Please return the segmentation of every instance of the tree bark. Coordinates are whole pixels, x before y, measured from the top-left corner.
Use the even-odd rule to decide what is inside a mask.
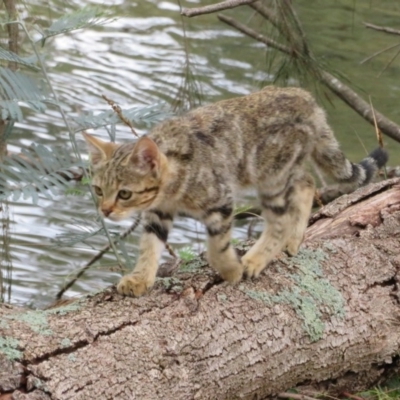
[[[193,260],[172,277],[159,280],[150,294],[138,299],[120,297],[113,287],[46,311],[29,311],[6,305],[0,306],[0,393],[13,399],[230,399],[263,399],[295,387],[304,393],[315,391],[333,394],[362,389],[399,370],[400,334],[400,300],[399,293],[400,271],[400,179],[396,178],[366,187],[336,200],[313,216],[300,254],[292,258],[282,255],[270,265],[259,280],[242,282],[235,287],[220,282],[202,259]],[[248,247],[243,243],[238,250],[243,253]]]

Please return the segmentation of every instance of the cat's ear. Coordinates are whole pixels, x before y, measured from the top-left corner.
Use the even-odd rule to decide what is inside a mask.
[[[106,142],[93,136],[86,133],[82,133],[88,145],[91,158],[91,160],[94,165],[102,161],[110,159],[115,149],[115,144],[111,142]]]
[[[160,152],[155,142],[151,139],[146,136],[142,136],[136,143],[135,147],[133,148],[130,160],[142,173],[154,172],[154,173],[158,174],[160,166]]]

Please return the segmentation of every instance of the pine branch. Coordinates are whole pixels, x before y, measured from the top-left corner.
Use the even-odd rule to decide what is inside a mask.
[[[348,86],[343,83],[336,77],[319,67],[318,79],[347,104],[366,120],[374,125],[374,113],[369,104]],[[234,19],[218,13],[218,18],[222,21],[233,27],[248,36],[254,39],[278,50],[292,57],[299,57],[303,56],[301,49],[293,49],[279,43],[263,35]],[[400,126],[395,123],[376,110],[375,115],[378,126],[382,132],[396,141],[400,142]]]

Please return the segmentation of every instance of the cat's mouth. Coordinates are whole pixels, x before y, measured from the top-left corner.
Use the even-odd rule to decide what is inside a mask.
[[[130,209],[122,212],[112,211],[109,215],[105,215],[103,211],[104,218],[105,217],[113,221],[117,222],[128,218],[137,212],[143,211],[144,210],[149,207],[156,197],[157,196],[154,196],[150,198],[129,206]]]

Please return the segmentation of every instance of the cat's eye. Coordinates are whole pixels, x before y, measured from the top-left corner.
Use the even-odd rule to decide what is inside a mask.
[[[123,200],[127,200],[132,196],[132,192],[128,190],[120,190],[118,193],[118,197]]]
[[[99,196],[99,197],[103,195],[102,189],[99,187],[94,185],[92,186],[97,196]]]

